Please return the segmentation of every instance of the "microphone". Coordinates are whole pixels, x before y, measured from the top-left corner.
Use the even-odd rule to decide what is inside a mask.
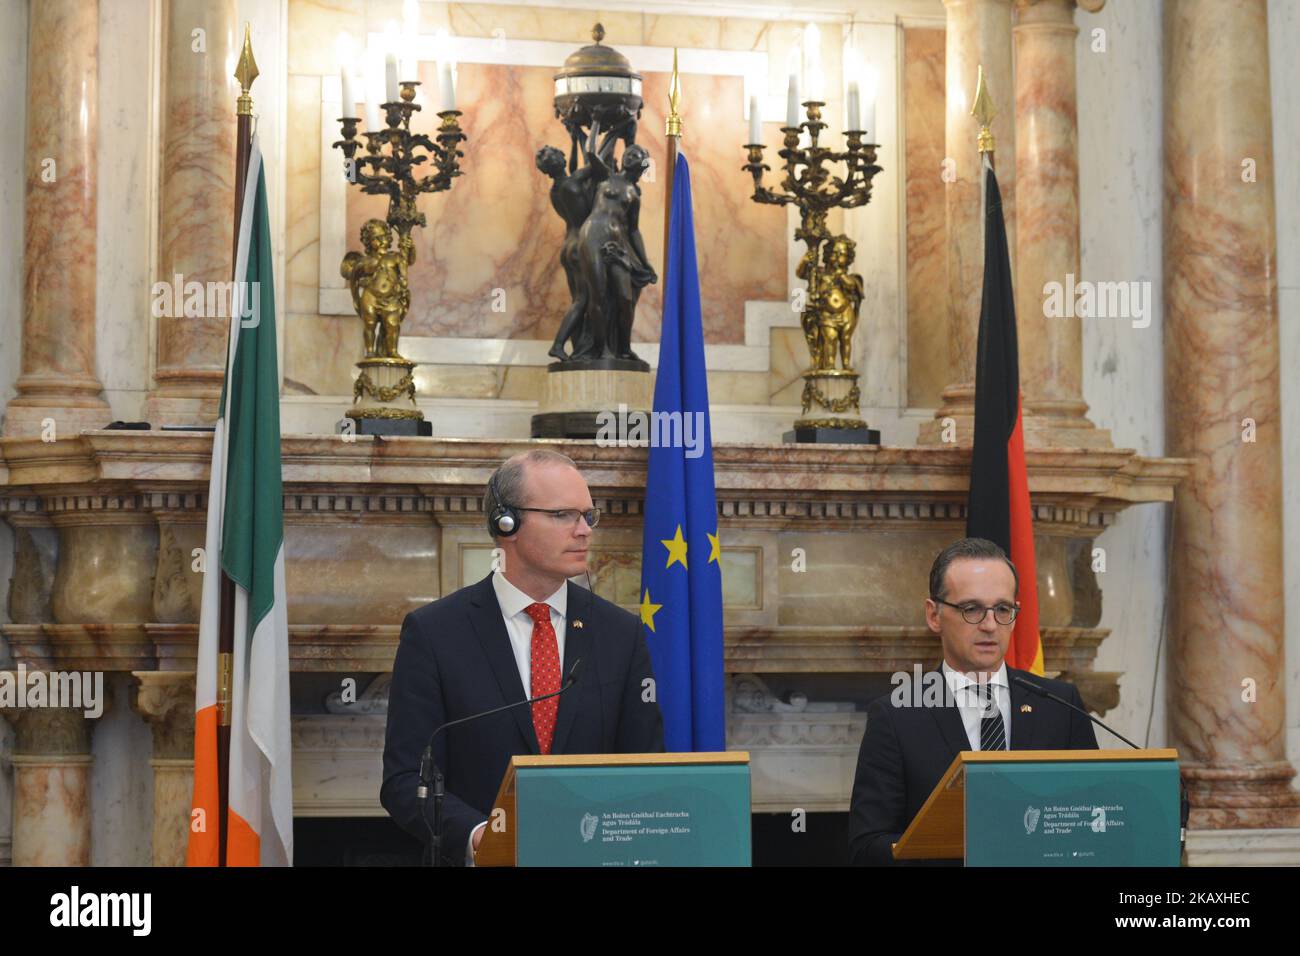
[[[1009,675],[1012,680],[1079,713],[1131,746],[1135,749],[1143,749],[1085,710],[1057,695],[1042,686],[1016,675]]]
[[[1085,710],[1036,683],[1008,672],[1010,679],[1034,691],[1079,713],[1131,746],[1135,749],[1143,749]],[[1186,788],[1180,775],[1179,779],[1180,789],[1180,848],[1185,849],[1186,834],[1190,811],[1190,805]]]
[[[418,775],[417,795],[421,817],[430,834],[429,855],[425,865],[441,866],[440,852],[441,834],[441,808],[444,795],[443,776],[433,757],[433,746],[438,735],[449,728],[518,707],[560,696],[577,683],[582,659],[578,657],[571,668],[567,679],[558,691],[527,698],[468,716],[445,722],[437,727],[431,735],[421,757]],[[426,810],[431,782],[433,787],[434,805],[433,821],[431,826]]]

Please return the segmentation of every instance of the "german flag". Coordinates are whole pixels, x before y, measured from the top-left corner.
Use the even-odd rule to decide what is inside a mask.
[[[977,354],[974,433],[968,505],[967,535],[994,541],[1008,554],[1018,572],[1020,610],[1006,657],[1006,665],[1041,675],[1044,671],[1039,619],[1032,517],[1024,450],[1022,406],[1019,379],[1016,319],[1006,231],[1000,192],[994,170],[985,153],[986,192],[984,277]]]

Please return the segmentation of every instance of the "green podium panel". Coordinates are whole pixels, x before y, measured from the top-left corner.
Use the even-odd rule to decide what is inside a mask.
[[[519,767],[515,783],[518,808],[517,866],[751,866],[750,773],[747,765],[666,765],[662,766]]]
[[[988,763],[967,765],[965,782],[966,866],[1058,866],[1073,867],[1178,866],[1180,862],[1179,831],[1179,773],[1177,760],[1095,760],[1083,762]]]

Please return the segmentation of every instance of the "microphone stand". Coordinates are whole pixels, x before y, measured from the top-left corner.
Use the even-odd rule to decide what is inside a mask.
[[[433,750],[434,742],[438,734],[451,727],[518,707],[560,696],[577,683],[579,668],[582,661],[580,657],[574,664],[564,685],[555,692],[525,699],[444,723],[436,728],[431,735],[421,758],[418,775],[417,796],[421,818],[429,832],[429,848],[425,858],[425,865],[436,867],[443,865],[441,853],[442,831],[442,807],[445,794],[444,775],[434,759]],[[431,784],[433,793],[433,819],[431,825],[427,811]]]

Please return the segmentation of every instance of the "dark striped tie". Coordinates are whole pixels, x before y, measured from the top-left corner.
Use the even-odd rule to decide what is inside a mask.
[[[976,689],[976,696],[980,699],[983,710],[980,733],[980,751],[1001,751],[1007,749],[1004,722],[994,694],[993,686],[990,684],[985,687]]]

